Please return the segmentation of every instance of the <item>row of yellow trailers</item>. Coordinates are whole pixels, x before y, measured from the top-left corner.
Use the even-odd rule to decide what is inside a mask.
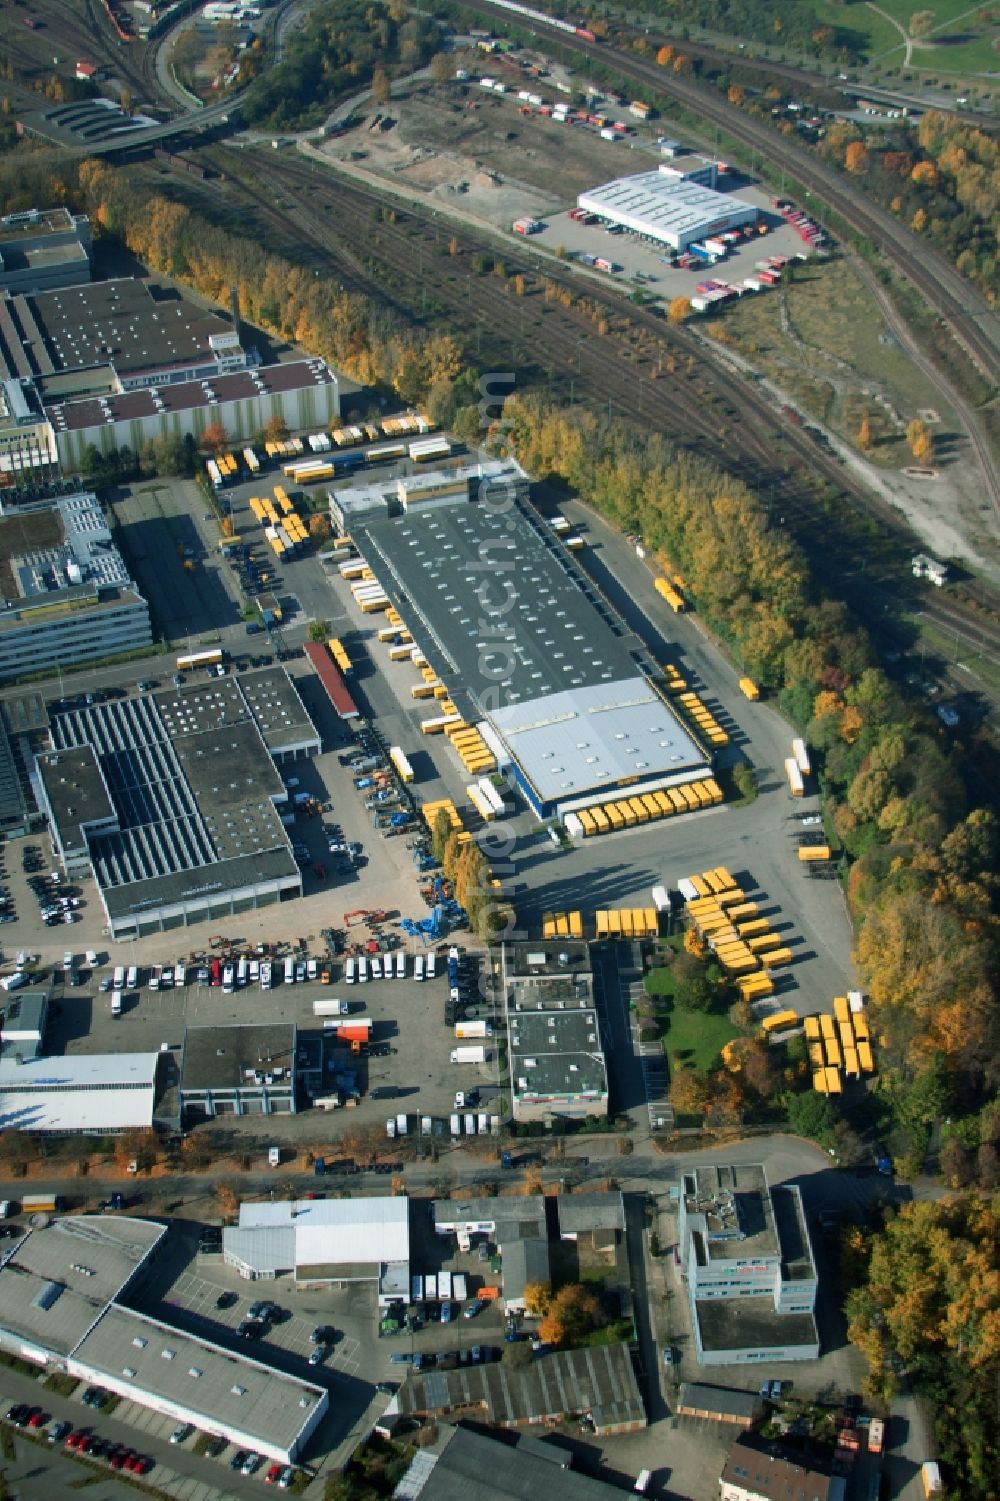
[[[674,613],[682,613],[685,608],[685,602],[679,590],[664,576],[657,576],[654,581],[654,587],[656,591],[670,606]]]
[[[607,937],[642,938],[658,936],[659,919],[656,907],[639,909],[600,909],[595,912],[596,936],[598,940]]]
[[[677,701],[687,718],[704,736],[713,747],[721,747],[729,743],[729,736],[696,693],[689,691],[678,694]]]
[[[696,895],[687,902],[687,913],[700,934],[713,950],[722,967],[735,977],[742,996],[747,1001],[761,1000],[773,994],[774,984],[770,972],[792,962],[792,951],[782,945],[780,937],[771,931],[769,922],[760,916],[757,904],[751,901],[726,868],[719,868],[686,878]]]
[[[330,638],[327,643],[328,650],[341,675],[345,677],[353,673],[353,665],[345,648],[339,638]]]
[[[813,1087],[820,1093],[841,1093],[841,1072],[850,1079],[874,1074],[875,1068],[868,1022],[863,1010],[851,1011],[847,997],[835,997],[834,1016],[827,1014],[805,1017],[805,1034],[813,1076]]]
[[[571,938],[580,939],[584,938],[582,915],[578,910],[567,913],[543,913],[542,928],[542,939]]]
[[[622,797],[615,801],[575,810],[585,837],[601,834],[718,804],[723,801],[723,794],[715,780],[711,778],[632,797]]]

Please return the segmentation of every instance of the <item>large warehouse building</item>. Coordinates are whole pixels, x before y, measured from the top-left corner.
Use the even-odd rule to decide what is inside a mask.
[[[760,210],[752,204],[706,187],[691,177],[680,179],[670,168],[620,178],[580,194],[577,201],[579,208],[679,252],[708,236],[735,229],[754,222],[760,217]]]
[[[36,773],[40,805],[48,818],[54,846],[68,874],[93,871],[113,939],[133,938],[194,922],[217,919],[300,895],[303,881],[278,811],[289,799],[274,761],[319,746],[317,733],[284,669],[278,668],[185,683],[179,687],[59,713],[51,724],[52,751],[37,757]]]
[[[624,786],[632,797],[709,775],[709,757],[651,679],[656,666],[582,572],[561,542],[532,516],[517,494],[526,487],[523,472],[511,465],[510,482],[492,472],[487,493],[472,483],[460,493],[436,493],[408,502],[390,497],[377,514],[352,520],[351,536],[466,721],[478,725],[490,749],[541,820],[612,798]]]
[[[120,1301],[127,1292],[134,1294],[150,1261],[166,1249],[170,1233],[162,1225],[118,1214],[63,1217],[28,1232],[8,1250],[0,1267],[0,1350],[56,1372],[65,1372],[175,1420],[187,1423],[285,1464],[296,1459],[328,1408],[327,1389],[143,1314]]]
[[[340,410],[338,378],[321,359],[296,359],[265,366],[253,345],[245,345],[237,308],[229,319],[182,299],[176,291],[130,277],[90,283],[89,260],[81,249],[77,284],[38,290],[35,280],[0,298],[0,379],[8,393],[7,439],[0,419],[0,466],[21,469],[51,463],[54,454],[65,471],[79,471],[88,447],[103,452],[128,446],[134,453],[157,437],[199,436],[209,424],[222,423],[234,440],[249,439],[272,418],[282,418],[290,429],[323,427]],[[0,225],[0,274],[3,266],[2,229]]]
[[[241,1203],[239,1225],[223,1230],[223,1259],[248,1279],[272,1278],[291,1274],[298,1285],[375,1283],[380,1305],[410,1296],[409,1200],[401,1196],[338,1200],[308,1200]]]

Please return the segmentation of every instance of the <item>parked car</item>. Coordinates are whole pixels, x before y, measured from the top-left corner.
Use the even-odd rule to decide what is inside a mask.
[[[67,1420],[58,1420],[50,1426],[47,1436],[50,1443],[58,1443],[63,1441],[69,1434],[72,1430],[72,1424]]]
[[[225,1309],[234,1305],[238,1300],[237,1294],[230,1290],[222,1292],[216,1299],[215,1306],[218,1309]]]
[[[170,1444],[180,1444],[186,1441],[194,1431],[193,1425],[189,1423],[183,1422],[178,1424],[170,1434]]]
[[[229,1461],[229,1468],[233,1471],[241,1470],[243,1465],[248,1457],[248,1451],[239,1448],[231,1457]]]

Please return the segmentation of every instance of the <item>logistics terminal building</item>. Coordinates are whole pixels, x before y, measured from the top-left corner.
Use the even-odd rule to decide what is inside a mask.
[[[755,222],[760,216],[760,210],[750,203],[716,191],[691,178],[678,180],[677,174],[668,168],[618,179],[580,194],[577,201],[580,209],[680,252],[698,240]]]
[[[82,1215],[59,1218],[8,1243],[0,1269],[0,1349],[43,1369],[97,1385],[124,1399],[287,1464],[298,1456],[329,1407],[327,1388],[128,1307],[123,1299],[138,1296],[153,1260],[177,1254],[168,1229],[157,1223],[127,1216]]]
[[[528,483],[518,467],[490,466],[489,483],[471,476],[463,486],[445,486],[436,494],[425,475],[423,488],[401,497],[394,491],[381,500],[371,485],[365,516],[353,510],[350,534],[466,722],[477,725],[492,752],[541,820],[605,800],[627,785],[630,797],[707,777],[711,756],[681,720],[652,678],[658,669],[558,539],[522,502]]]
[[[113,939],[132,938],[203,920],[218,919],[300,895],[303,881],[280,816],[290,796],[274,762],[319,749],[319,738],[284,668],[270,668],[242,675],[187,682],[174,688],[56,714],[51,727],[52,750],[39,756],[35,768],[41,806],[48,817],[54,846],[67,873],[94,873]]]

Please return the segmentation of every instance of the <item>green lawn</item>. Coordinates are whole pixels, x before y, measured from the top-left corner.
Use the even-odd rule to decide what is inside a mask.
[[[706,1071],[718,1057],[725,1043],[741,1035],[724,1014],[689,1011],[671,1007],[665,1020],[666,1030],[664,1045],[671,1073],[685,1066],[692,1066]]]
[[[993,46],[996,28],[980,19],[981,6],[970,5],[967,0],[928,0],[927,4],[907,0],[879,0],[879,8],[887,14],[881,15],[864,2],[845,7],[828,0],[813,0],[813,10],[822,21],[860,34],[866,38],[865,52],[867,60],[896,65],[902,64],[905,54],[904,39],[886,17],[892,17],[906,29],[915,10],[931,10],[936,18],[931,34],[911,51],[911,69],[916,72],[932,71],[953,73],[989,71],[996,66],[997,54]],[[967,39],[952,43],[951,38]]]

